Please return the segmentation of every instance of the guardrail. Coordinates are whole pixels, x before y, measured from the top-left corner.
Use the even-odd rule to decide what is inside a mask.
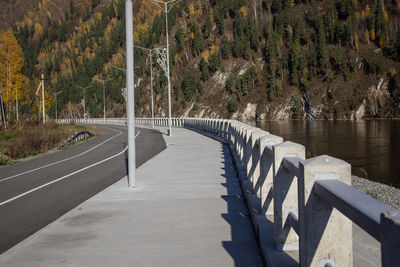
[[[172,122],[174,127],[183,127],[195,130],[226,143],[230,146],[237,168],[242,187],[249,207],[254,228],[258,237],[263,256],[268,266],[353,266],[352,243],[352,221],[381,243],[382,266],[398,266],[400,259],[400,209],[396,210],[351,187],[351,165],[342,160],[325,155],[306,159],[304,146],[289,141],[283,142],[283,138],[235,120],[192,118],[174,118]],[[168,118],[137,118],[136,124],[145,125],[168,126]],[[299,263],[289,256],[290,251],[298,251]],[[108,123],[114,121],[108,118]]]
[[[68,138],[64,144],[61,145],[64,146],[72,142],[80,141],[87,138],[87,137],[91,137],[94,136],[91,132],[87,131],[82,131],[75,133],[72,137]]]

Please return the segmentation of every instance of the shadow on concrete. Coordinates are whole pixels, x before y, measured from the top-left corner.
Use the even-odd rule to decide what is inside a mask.
[[[232,239],[229,241],[222,241],[223,246],[233,259],[235,266],[263,266],[260,252],[251,221],[249,212],[247,208],[233,161],[229,148],[226,144],[221,144],[221,154],[224,172],[222,175],[226,181],[222,184],[225,188],[226,186],[227,194],[220,197],[227,202],[227,213],[221,215],[230,226]]]

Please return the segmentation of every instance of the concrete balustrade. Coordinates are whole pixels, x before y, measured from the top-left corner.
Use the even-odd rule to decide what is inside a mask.
[[[254,180],[254,193],[259,195],[260,201],[261,210],[262,214],[269,215],[273,215],[273,195],[274,159],[274,146],[283,142],[283,138],[275,135],[269,134],[258,139],[260,155],[259,172],[259,176],[257,180]]]
[[[263,136],[269,135],[269,133],[265,131],[257,129],[253,131],[250,137],[250,140],[247,145],[248,154],[250,155],[247,165],[247,175],[252,182],[253,184],[253,190],[254,190],[257,183],[256,180],[258,180],[259,175],[260,171],[260,149],[258,140]]]
[[[341,160],[325,155],[306,160],[299,163],[300,174],[299,181],[299,197],[298,202],[300,214],[299,213],[300,231],[300,266],[318,266],[322,260],[330,260],[337,266],[352,266],[353,262],[352,251],[352,233],[352,226],[351,221],[337,210],[317,196],[314,190],[314,185],[317,180],[325,180],[332,179],[339,180],[349,185],[351,184],[351,165]]]
[[[283,142],[283,138],[235,120],[192,118],[175,118],[171,120],[174,127],[183,127],[194,130],[227,143],[230,147],[235,159],[239,160],[236,167],[241,178],[242,188],[249,205],[249,209],[265,262],[270,266],[333,266],[353,266],[352,233],[352,222],[357,224],[381,243],[382,259],[382,266],[397,266],[400,261],[400,210],[395,210],[350,187],[352,166],[342,160],[327,156],[320,156],[305,160],[305,146],[291,142]],[[147,119],[138,117],[135,122],[142,125],[168,126],[168,118]],[[126,125],[125,119],[97,119],[75,120],[80,123],[102,123]],[[293,251],[298,251],[299,262],[295,261],[287,255]],[[69,123],[70,120],[60,119],[57,123]]]
[[[295,157],[301,160],[305,160],[305,150],[304,146],[289,141],[283,142],[285,143],[278,144],[273,147],[274,169],[273,177],[274,215],[274,234],[275,240],[278,250],[298,250],[298,236],[291,225],[287,223],[289,213],[291,212],[298,217],[298,182],[295,174],[286,168],[283,164],[284,157]]]

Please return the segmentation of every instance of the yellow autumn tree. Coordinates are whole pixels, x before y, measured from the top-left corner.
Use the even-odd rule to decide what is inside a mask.
[[[12,110],[18,119],[18,103],[22,98],[22,89],[26,82],[26,78],[22,73],[24,65],[24,59],[22,50],[17,41],[11,30],[5,31],[0,31],[0,86],[1,88],[3,101],[7,104],[9,114]],[[11,104],[15,102],[15,106]]]

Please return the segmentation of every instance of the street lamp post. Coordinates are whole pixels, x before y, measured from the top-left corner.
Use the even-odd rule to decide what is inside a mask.
[[[135,110],[134,87],[134,64],[133,41],[133,15],[132,0],[126,0],[126,4],[125,8],[126,14],[126,75],[127,100],[126,102],[128,133],[128,187],[135,187],[136,185],[135,168],[136,170],[135,151]]]
[[[63,92],[61,91],[57,92],[55,92],[55,118],[57,123],[58,118],[57,117],[57,95]]]
[[[96,78],[95,79],[102,83],[103,87],[103,110],[104,118],[104,122],[106,122],[106,115],[105,100],[105,91],[104,87],[105,83],[106,82],[110,80],[112,80],[112,78],[110,78],[105,80]]]
[[[151,104],[152,122],[152,126],[154,129],[154,105],[153,88],[153,81],[152,64],[152,52],[155,50],[162,48],[162,47],[155,48],[151,49],[142,47],[135,45],[133,46],[149,53],[150,61],[150,72],[151,78],[150,82],[151,92]]]
[[[79,86],[75,86],[83,90],[84,94],[84,100],[83,104],[84,112],[84,119],[86,119],[86,90],[89,88],[91,88],[91,86],[83,87]],[[103,86],[103,90],[104,92],[104,88]]]
[[[152,2],[158,5],[165,14],[166,30],[166,39],[167,45],[166,49],[167,57],[167,69],[168,89],[168,97],[169,117],[168,121],[169,127],[169,136],[173,135],[172,134],[172,128],[171,107],[171,92],[170,75],[169,54],[169,43],[168,22],[168,13],[174,5],[183,0],[171,0],[166,2],[159,0],[149,0]],[[169,4],[172,4],[169,8],[168,7]]]

